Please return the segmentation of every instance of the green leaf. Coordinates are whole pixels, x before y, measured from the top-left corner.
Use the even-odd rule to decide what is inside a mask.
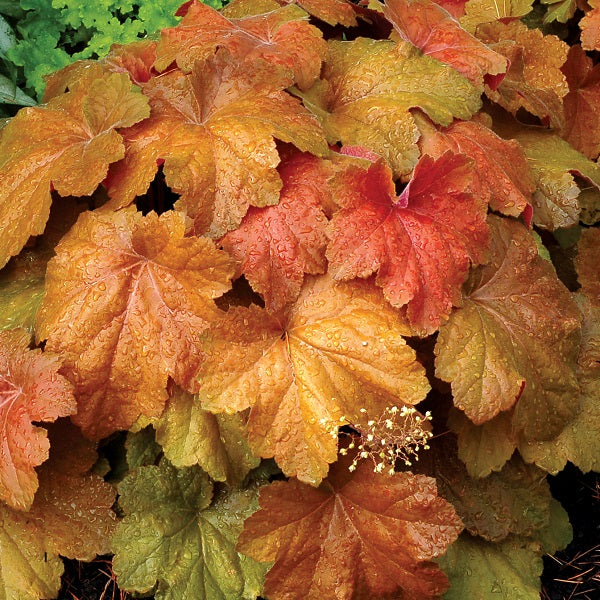
[[[122,590],[145,593],[156,588],[155,596],[156,600],[254,600],[260,593],[262,580],[267,567],[237,553],[235,545],[245,519],[257,509],[257,488],[229,492],[217,495],[211,506],[212,486],[207,475],[198,466],[177,470],[164,458],[159,465],[141,467],[125,478],[119,487],[120,503],[126,515],[118,527],[112,546],[115,553],[113,566]]]
[[[17,43],[17,38],[11,26],[0,14],[0,54],[4,54],[12,47]]]
[[[541,4],[547,5],[547,11],[543,21],[546,24],[556,21],[560,23],[566,23],[574,14],[577,7],[576,0],[541,0]]]
[[[450,589],[444,596],[444,600],[540,600],[540,585],[539,578],[543,567],[542,560],[534,546],[527,542],[511,539],[499,544],[487,542],[464,533],[437,561],[450,579]]]
[[[149,426],[137,432],[129,432],[125,443],[127,464],[131,470],[141,467],[154,464],[156,460],[162,451],[160,446],[155,440],[155,433],[153,428]]]
[[[13,81],[4,75],[0,74],[0,103],[13,104],[23,106],[34,106],[37,104],[35,100],[22,91]]]
[[[556,499],[552,498],[550,504],[550,519],[546,526],[542,528],[537,532],[535,537],[541,544],[542,552],[548,554],[552,554],[565,547],[570,543],[573,538],[573,529],[569,520],[568,513]]]
[[[142,2],[139,8],[138,17],[144,24],[145,29],[149,34],[164,28],[175,26],[179,22],[180,18],[175,16],[175,13],[182,3],[182,0],[161,0],[161,2]],[[216,8],[221,8],[222,4],[219,0],[205,0],[203,3]]]
[[[36,314],[44,294],[46,264],[53,254],[47,251],[24,251],[18,257],[14,257],[0,273],[0,330],[22,327],[32,332]]]
[[[191,394],[177,388],[169,400],[164,412],[156,424],[157,440],[163,448],[166,457],[177,467],[184,467],[198,464],[216,481],[226,481],[231,485],[239,485],[250,470],[259,464],[260,459],[254,456],[247,441],[246,420],[241,413],[215,415],[201,408],[198,398]]]
[[[31,40],[25,38],[7,52],[7,58],[16,64],[24,68],[27,86],[34,89],[40,98],[45,86],[44,76],[67,65],[72,61],[70,57],[63,49],[55,47],[58,42],[58,34],[54,35],[43,30],[40,35]]]

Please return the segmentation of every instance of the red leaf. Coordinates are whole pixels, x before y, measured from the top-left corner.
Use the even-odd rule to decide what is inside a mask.
[[[439,130],[422,115],[418,122],[422,135],[419,142],[423,152],[437,158],[447,151],[465,154],[475,161],[476,168],[475,173],[484,194],[489,195],[490,204],[492,209],[511,216],[517,216],[523,212],[536,188],[525,154],[521,146],[515,140],[503,140],[487,127],[475,121],[456,121],[448,127]]]
[[[24,330],[0,331],[0,498],[14,508],[29,509],[38,486],[38,479],[34,468],[48,459],[49,445],[45,428],[33,426],[32,422],[46,422],[75,413],[76,407],[71,387],[66,379],[59,375],[60,361],[56,355],[28,349],[30,335]]]
[[[250,208],[240,227],[226,235],[221,241],[222,247],[235,258],[240,268],[254,289],[262,295],[269,310],[276,312],[298,297],[305,273],[314,274],[324,273],[326,267],[325,250],[327,243],[326,228],[328,221],[321,207],[327,203],[328,190],[327,179],[332,170],[329,163],[311,155],[297,153],[280,165],[279,172],[283,182],[283,187],[278,205],[264,208]]]
[[[430,560],[444,552],[447,546],[455,540],[463,526],[449,503],[438,497],[434,479],[406,472],[391,476],[375,474],[370,463],[361,463],[354,474],[348,470],[349,460],[347,456],[333,466],[329,476],[317,490],[295,480],[276,482],[261,490],[260,501],[261,509],[246,520],[238,545],[240,551],[260,561],[276,561],[266,577],[265,594],[272,600],[298,600],[337,599],[399,597],[417,600],[435,597],[447,590],[447,580],[442,571]]]
[[[450,65],[467,78],[482,90],[485,76],[505,74],[508,64],[507,59],[494,51],[466,31],[461,26],[447,11],[432,0],[387,0],[382,10],[402,38],[421,49],[423,53]],[[493,79],[497,87],[501,83],[502,77]]]
[[[396,197],[390,170],[381,160],[366,169],[358,168],[347,176],[347,185],[337,202],[343,207],[333,218],[330,229],[332,239],[327,251],[331,273],[335,279],[349,279],[368,276],[377,271],[377,284],[381,286],[388,301],[398,307],[408,304],[407,315],[415,327],[428,333],[435,331],[454,305],[460,303],[460,288],[466,278],[470,262],[478,264],[486,260],[489,235],[486,223],[487,203],[471,193],[473,181],[473,162],[465,156],[447,153],[435,161],[427,155],[420,160],[409,184],[400,196]]]

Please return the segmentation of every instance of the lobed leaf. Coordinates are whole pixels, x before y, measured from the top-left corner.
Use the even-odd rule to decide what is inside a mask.
[[[421,133],[419,144],[423,153],[439,159],[446,151],[463,154],[473,159],[475,164],[474,174],[479,181],[482,196],[489,196],[489,202],[492,209],[511,216],[519,216],[531,201],[531,195],[535,189],[535,182],[523,150],[519,144],[513,140],[504,140],[483,124],[476,121],[457,121],[444,128],[435,128],[427,118],[415,117]]]
[[[479,536],[489,541],[498,542],[505,539],[510,535],[533,535],[540,529],[549,523],[551,510],[551,498],[550,489],[545,479],[546,472],[532,465],[526,465],[518,456],[514,456],[500,471],[491,474],[484,478],[470,478],[463,462],[458,459],[455,437],[451,435],[432,439],[431,450],[421,453],[418,465],[418,472],[435,477],[440,495],[454,506],[466,529],[472,536]]]
[[[475,194],[473,161],[464,156],[448,152],[435,161],[427,155],[421,158],[406,189],[397,197],[389,168],[381,161],[348,173],[346,187],[340,186],[337,202],[342,207],[333,217],[330,226],[331,243],[328,248],[329,272],[334,278],[346,280],[356,277],[367,277],[377,271],[376,283],[382,287],[386,299],[395,307],[407,306],[407,315],[415,329],[426,334],[432,333],[449,314],[452,306],[461,303],[460,289],[467,276],[469,265],[483,263],[487,258],[489,232],[486,223],[487,203]]]
[[[451,66],[469,80],[475,86],[483,90],[484,79],[494,87],[499,84],[508,67],[507,58],[495,52],[460,26],[458,22],[443,8],[432,0],[386,0],[383,10],[386,17],[392,24],[401,38],[419,48],[427,55]]]
[[[254,600],[260,593],[266,567],[236,552],[235,545],[244,521],[257,507],[257,488],[252,488],[222,493],[213,499],[213,487],[207,475],[198,466],[177,470],[165,458],[157,466],[143,466],[127,476],[119,486],[120,500],[125,516],[117,528],[112,544],[115,555],[113,564],[121,589],[133,592],[147,592],[156,586],[155,596],[156,600],[173,600],[190,596],[198,600]]]
[[[237,262],[239,271],[244,274],[251,285],[264,299],[267,309],[276,313],[290,303],[295,301],[300,293],[305,274],[320,274],[326,270],[325,250],[328,240],[326,230],[328,221],[322,208],[333,203],[334,190],[330,181],[335,172],[334,164],[311,155],[298,153],[289,155],[278,168],[283,183],[279,203],[275,206],[260,208],[251,207],[238,228],[226,234],[221,240],[221,245]]]
[[[215,481],[226,481],[231,485],[240,485],[250,470],[258,465],[260,460],[253,455],[248,445],[246,419],[241,413],[215,415],[201,408],[198,399],[181,389],[176,389],[171,395],[163,413],[155,425],[157,442],[161,445],[165,455],[176,468],[191,466],[197,464]]]
[[[197,62],[191,73],[187,74],[173,70],[151,80],[143,87],[152,108],[151,117],[125,133],[126,152],[124,159],[115,165],[108,178],[109,208],[119,208],[130,204],[136,196],[144,194],[158,169],[158,161],[164,160],[164,172],[167,184],[181,196],[175,205],[193,219],[195,233],[219,237],[238,227],[249,206],[263,206],[277,204],[282,183],[276,170],[279,160],[274,138],[292,143],[301,150],[321,155],[327,152],[323,135],[316,121],[300,103],[282,90],[292,82],[263,62],[231,56],[226,50],[220,50],[212,58]]]
[[[321,120],[329,142],[363,146],[377,153],[387,161],[396,176],[410,174],[420,154],[416,144],[419,133],[409,109],[420,107],[436,124],[449,125],[453,118],[469,119],[480,107],[480,95],[472,84],[453,69],[427,56],[409,44],[359,38],[350,42],[329,41],[329,52],[322,74],[323,80],[302,95],[306,104]]]
[[[565,114],[565,126],[561,133],[562,137],[576,149],[590,159],[596,159],[600,153],[600,117],[596,110],[600,97],[600,67],[594,66],[592,61],[578,44],[570,47],[566,62],[562,69],[569,85],[569,93],[563,98]]]
[[[450,590],[444,595],[445,600],[463,600],[467,598],[476,598],[480,600],[540,600],[539,579],[544,565],[535,545],[518,539],[495,544],[463,534],[438,561],[450,579]]]
[[[116,494],[111,486],[89,471],[96,458],[94,446],[82,438],[74,426],[64,422],[50,429],[51,446],[50,458],[41,468],[39,474],[40,486],[28,513],[0,504],[0,597],[10,600],[35,600],[57,597],[63,565],[59,555],[78,560],[91,560],[97,555],[109,552],[108,542],[116,524],[116,517],[112,509]]]
[[[575,372],[581,317],[569,294],[557,277],[551,265],[539,256],[536,243],[524,227],[513,221],[490,217],[489,223],[493,233],[490,264],[474,270],[466,286],[464,305],[450,316],[448,323],[442,326],[435,348],[437,376],[451,383],[455,403],[476,425],[480,425],[515,406],[509,430],[527,440],[547,440],[559,433],[578,411],[578,387]],[[499,428],[497,422],[491,428]]]
[[[0,268],[6,264],[10,257],[19,253],[31,235],[41,235],[48,219],[51,202],[51,186],[62,196],[73,195],[90,195],[106,175],[109,164],[122,158],[124,154],[123,139],[116,129],[130,126],[147,117],[149,112],[147,99],[133,89],[128,77],[122,74],[109,73],[99,78],[83,79],[65,94],[54,98],[46,105],[21,110],[2,131],[0,144]]]
[[[567,80],[561,70],[567,59],[568,45],[555,36],[545,35],[538,29],[529,29],[521,21],[499,22],[481,26],[477,32],[478,37],[495,51],[505,56],[510,61],[510,66],[500,86],[494,91],[489,85],[485,92],[490,99],[514,114],[521,108],[560,129],[564,124],[564,116],[562,99],[568,92]]]
[[[537,190],[533,196],[533,223],[546,229],[552,230],[562,227],[568,227],[577,223],[580,210],[578,199],[581,191],[573,176],[574,174],[587,180],[596,190],[600,190],[600,166],[577,151],[568,143],[550,131],[537,128],[522,129],[514,136],[524,149],[528,162],[537,181]]]
[[[46,295],[38,314],[37,339],[47,339],[46,349],[60,352],[64,359],[64,372],[75,385],[79,411],[74,419],[91,439],[99,439],[117,430],[129,428],[141,414],[158,417],[164,408],[167,380],[170,376],[181,386],[193,389],[193,377],[201,360],[199,335],[218,316],[218,310],[212,299],[222,294],[230,287],[233,265],[228,256],[216,249],[212,241],[204,238],[186,238],[183,214],[170,211],[158,217],[153,212],[144,217],[131,208],[117,213],[86,212],[56,247],[57,256],[48,265]]]
[[[591,50],[591,51],[600,49],[600,7],[596,1],[592,0],[589,4],[592,6],[591,10],[587,11],[579,23],[581,31],[581,38],[582,48],[585,50]]]
[[[600,444],[596,432],[600,427],[600,407],[598,401],[600,393],[600,290],[599,283],[600,275],[597,267],[598,229],[590,229],[583,232],[579,245],[579,253],[575,262],[582,287],[581,291],[575,295],[575,300],[583,316],[582,341],[579,350],[577,373],[581,391],[581,409],[575,418],[552,440],[528,444],[521,451],[526,460],[535,462],[551,473],[556,473],[564,468],[567,461],[571,461],[583,471],[598,470],[600,466]]]
[[[430,560],[444,552],[447,546],[457,538],[462,526],[451,505],[438,497],[433,479],[407,472],[390,476],[373,473],[372,465],[362,462],[353,474],[348,469],[349,457],[340,459],[321,486],[317,490],[294,480],[274,483],[260,491],[260,510],[246,520],[237,548],[258,561],[276,561],[266,577],[265,593],[271,600],[333,598],[344,600],[361,597],[386,597],[397,594],[416,599],[434,598],[446,589],[446,577]]]
[[[318,77],[327,49],[320,30],[307,22],[307,14],[297,5],[289,4],[263,14],[250,15],[239,18],[228,17],[199,1],[194,1],[189,4],[184,18],[177,27],[162,29],[160,42],[157,47],[155,67],[162,72],[173,62],[184,72],[192,71],[196,61],[208,59],[218,47],[226,47],[235,58],[262,59],[269,63],[283,67],[293,73],[295,83],[302,89],[308,89]]]
[[[207,335],[203,348],[206,358],[199,372],[200,397],[203,407],[214,412],[236,412],[252,406],[248,424],[250,445],[256,454],[265,458],[274,457],[286,475],[317,485],[327,473],[328,465],[336,460],[337,438],[332,436],[342,423],[360,421],[360,408],[364,407],[370,415],[377,415],[387,406],[400,403],[412,406],[423,399],[429,388],[422,366],[416,361],[414,351],[406,345],[403,336],[411,333],[403,319],[390,307],[385,305],[377,289],[367,282],[334,284],[328,276],[308,279],[297,302],[292,306],[286,319],[278,320],[256,306],[232,308]]]
[[[22,329],[0,331],[0,440],[0,499],[14,509],[29,510],[39,483],[35,468],[48,458],[50,445],[47,436],[46,430],[34,424],[54,421],[59,417],[74,414],[76,406],[72,388],[67,380],[58,373],[61,363],[60,357],[53,353],[29,350],[30,334]]]
[[[460,24],[469,32],[475,33],[480,25],[497,22],[511,22],[530,13],[532,9],[533,0],[506,0],[501,3],[499,3],[494,0],[468,0],[465,4],[463,13],[459,17]]]

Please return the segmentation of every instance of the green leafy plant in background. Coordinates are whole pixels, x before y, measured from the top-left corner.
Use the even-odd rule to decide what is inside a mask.
[[[23,106],[36,105],[34,98],[41,98],[44,89],[46,76],[76,60],[101,58],[107,54],[112,44],[125,44],[141,39],[162,29],[176,24],[180,18],[174,14],[181,4],[181,0],[100,0],[93,2],[81,0],[1,0],[0,8],[0,104]],[[221,0],[206,0],[205,4],[220,9],[223,4]],[[5,107],[4,116],[15,113]]]

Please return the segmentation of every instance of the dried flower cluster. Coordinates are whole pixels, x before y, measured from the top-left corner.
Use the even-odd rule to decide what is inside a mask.
[[[421,448],[429,450],[429,441],[433,435],[428,425],[432,418],[429,410],[423,415],[413,407],[401,406],[403,407],[392,406],[385,409],[377,419],[369,419],[365,408],[359,409],[366,419],[366,424],[358,422],[349,422],[346,417],[340,418],[340,422],[348,423],[355,432],[351,433],[341,432],[342,435],[348,436],[352,439],[347,446],[340,449],[340,454],[345,455],[350,451],[356,450],[355,456],[349,467],[349,471],[355,471],[359,460],[370,458],[374,465],[374,472],[380,473],[387,471],[389,475],[394,475],[396,461],[400,460],[407,466],[412,466],[412,461],[419,461],[418,453]]]

